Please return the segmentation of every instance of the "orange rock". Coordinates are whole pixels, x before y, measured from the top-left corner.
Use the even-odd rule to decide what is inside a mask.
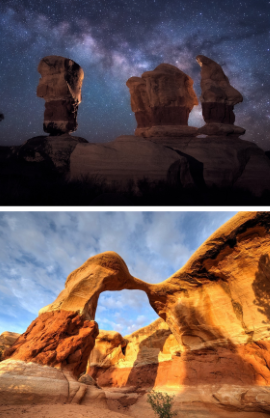
[[[116,333],[103,332],[90,357],[88,372],[96,377],[99,386],[143,386],[173,388],[188,399],[192,399],[195,388],[203,401],[227,408],[237,408],[244,411],[270,411],[270,354],[270,314],[269,305],[270,283],[270,212],[240,212],[209,237],[182,268],[161,284],[148,284],[132,276],[122,258],[114,252],[108,252],[92,257],[67,277],[65,288],[54,302],[41,310],[41,314],[5,355],[13,361],[30,361],[62,368],[77,375],[84,370],[97,333],[97,326],[94,321],[99,294],[106,290],[137,289],[145,291],[152,307],[162,319],[124,338]],[[78,381],[71,385],[78,390]],[[79,392],[77,399],[82,399]]]
[[[86,320],[81,316],[73,312],[61,311],[49,312],[42,314],[32,322],[24,334],[21,335],[11,348],[7,349],[4,354],[5,359],[10,358],[14,360],[21,360],[27,362],[33,362],[71,371],[75,376],[79,376],[85,370],[88,357],[94,345],[95,339],[98,333],[98,325],[93,321]]]
[[[38,67],[38,71],[41,75],[37,89],[37,96],[45,99],[45,106],[44,121],[43,125],[44,131],[49,133],[54,136],[66,133],[73,132],[77,129],[77,116],[78,106],[81,101],[81,90],[84,74],[82,69],[75,61],[59,56],[46,56],[41,60]]]
[[[126,84],[130,90],[131,100],[131,107],[135,115],[138,126],[134,135],[145,137],[162,136],[196,136],[197,128],[188,127],[188,122],[189,114],[193,107],[199,103],[193,88],[193,81],[190,77],[173,65],[162,63],[152,71],[143,72],[142,77],[133,77],[129,78]]]

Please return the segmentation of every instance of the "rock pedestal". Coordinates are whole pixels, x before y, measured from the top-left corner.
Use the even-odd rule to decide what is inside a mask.
[[[38,72],[42,75],[37,88],[37,96],[45,99],[45,110],[43,127],[44,131],[54,136],[76,131],[77,127],[77,116],[78,106],[81,101],[81,90],[84,74],[82,68],[75,62],[66,58],[58,56],[47,56],[41,60],[38,67]]]
[[[234,105],[243,101],[243,98],[239,91],[231,86],[228,78],[224,73],[222,67],[214,61],[209,58],[199,54],[196,59],[202,69],[201,72],[201,89],[202,93],[200,98],[202,103],[202,112],[206,125],[199,129],[199,134],[214,135],[242,135],[245,133],[245,129],[234,125],[235,120],[234,109]]]
[[[148,71],[142,74],[142,77],[133,77],[129,78],[126,84],[130,90],[131,100],[131,107],[135,115],[137,123],[136,136],[150,137],[155,136],[195,136],[198,128],[188,127],[188,118],[193,106],[199,104],[193,88],[193,80],[183,72],[176,67],[169,64],[161,64],[152,71]]]

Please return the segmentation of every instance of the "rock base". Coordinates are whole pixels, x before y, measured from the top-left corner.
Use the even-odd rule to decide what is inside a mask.
[[[154,125],[156,126],[136,128],[135,133],[136,136],[140,136],[145,138],[156,137],[194,137],[199,134],[198,133],[198,128],[193,127],[185,125]]]
[[[216,122],[210,122],[212,123],[207,123],[202,127],[198,129],[198,135],[201,134],[211,136],[231,136],[238,137],[245,134],[246,130],[245,129],[235,125],[231,124],[222,123]]]

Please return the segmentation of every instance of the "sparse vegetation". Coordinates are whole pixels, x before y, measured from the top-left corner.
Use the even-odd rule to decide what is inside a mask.
[[[174,396],[171,396],[166,393],[164,393],[152,390],[148,395],[147,403],[148,402],[149,402],[155,414],[156,415],[160,418],[172,418],[172,417],[177,415],[177,412],[171,410],[172,408],[172,404]]]

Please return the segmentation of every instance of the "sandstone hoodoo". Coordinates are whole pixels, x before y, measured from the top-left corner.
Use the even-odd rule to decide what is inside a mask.
[[[41,60],[38,67],[38,71],[41,75],[37,89],[37,96],[45,99],[45,108],[43,130],[53,136],[59,135],[76,131],[77,127],[77,115],[78,107],[82,99],[81,94],[81,89],[84,76],[83,70],[77,63],[70,59],[58,56],[47,56]]]
[[[144,72],[141,77],[133,77],[129,78],[126,84],[130,90],[131,100],[131,107],[135,115],[137,123],[136,136],[150,137],[163,136],[196,136],[197,128],[188,126],[188,121],[189,115],[194,106],[199,104],[193,88],[193,80],[187,75],[175,66],[166,63],[158,65],[153,71]]]
[[[234,125],[235,117],[233,110],[235,105],[243,101],[243,97],[239,91],[232,87],[221,66],[211,59],[203,55],[199,55],[195,58],[201,67],[201,95],[200,99],[202,103],[202,109],[203,117],[206,123],[207,124],[199,129],[199,133],[209,135],[232,135],[239,136],[245,134],[245,129]]]
[[[0,396],[5,395],[5,403],[26,403],[30,401],[38,403],[62,402],[87,404],[97,398],[101,405],[106,404],[104,391],[98,387],[122,387],[129,391],[140,390],[136,395],[124,395],[132,404],[131,410],[136,418],[136,408],[145,408],[145,390],[154,387],[175,391],[179,408],[183,411],[193,410],[195,418],[207,410],[207,416],[217,417],[222,409],[230,410],[230,416],[237,417],[240,410],[246,417],[263,417],[270,413],[270,332],[269,296],[270,292],[270,212],[240,212],[220,228],[199,248],[185,265],[168,279],[158,284],[149,284],[131,275],[123,259],[114,252],[107,252],[92,257],[68,276],[64,289],[53,303],[41,309],[39,316],[5,353],[5,359],[0,365]],[[99,296],[104,290],[139,289],[146,292],[149,302],[160,318],[152,324],[124,338],[117,332],[101,331],[99,337],[95,316]],[[86,376],[78,380],[80,373],[86,370],[98,383]],[[109,404],[113,399],[107,394]]]

